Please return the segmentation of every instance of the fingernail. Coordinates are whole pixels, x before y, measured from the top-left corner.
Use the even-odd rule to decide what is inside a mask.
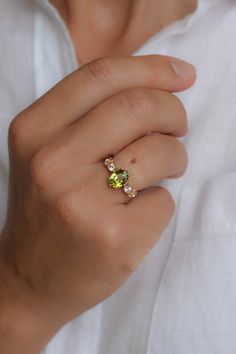
[[[171,58],[171,64],[173,68],[176,73],[182,80],[187,81],[193,79],[196,75],[196,71],[195,67],[191,64],[182,60],[180,60],[176,58]]]

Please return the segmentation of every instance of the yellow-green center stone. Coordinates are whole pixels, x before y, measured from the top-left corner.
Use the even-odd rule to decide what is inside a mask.
[[[128,172],[125,170],[119,169],[119,170],[112,173],[109,177],[109,184],[112,188],[117,189],[124,187],[125,184],[128,180]]]

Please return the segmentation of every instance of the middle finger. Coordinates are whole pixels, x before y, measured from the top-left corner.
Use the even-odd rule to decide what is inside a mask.
[[[114,155],[133,141],[150,132],[158,132],[168,134],[175,136],[181,136],[185,134],[187,130],[187,122],[185,109],[179,99],[172,94],[161,91],[150,89],[132,89],[134,90],[124,91],[108,99],[92,111],[68,128],[65,138],[67,142],[70,146],[71,156],[80,154],[80,158],[86,158],[86,162],[97,162],[101,160],[101,156],[105,156],[108,153]]]

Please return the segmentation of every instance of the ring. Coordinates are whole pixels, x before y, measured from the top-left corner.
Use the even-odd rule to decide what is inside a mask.
[[[134,188],[130,186],[129,182],[129,178],[128,171],[126,170],[120,169],[116,170],[116,167],[113,159],[111,155],[105,159],[104,163],[107,168],[109,172],[111,172],[110,176],[108,178],[109,186],[114,189],[119,189],[123,188],[124,192],[131,198],[133,198],[137,196],[137,192]]]

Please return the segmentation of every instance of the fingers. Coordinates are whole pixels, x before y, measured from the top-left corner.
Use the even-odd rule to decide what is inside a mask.
[[[187,165],[187,153],[183,144],[177,139],[171,136],[159,134],[152,134],[137,140],[122,150],[118,155],[114,157],[115,164],[118,169],[121,168],[127,170],[129,173],[129,183],[137,190],[141,190],[149,187],[154,183],[162,179],[181,175],[185,172]]]
[[[186,133],[187,129],[187,118],[185,110],[179,99],[175,96],[166,92],[149,89],[134,89],[124,91],[108,99],[73,125],[69,127],[62,138],[68,149],[70,156],[77,156],[79,151],[81,162],[84,158],[88,162],[97,162],[102,160],[109,154],[115,155],[122,149],[133,141],[150,132],[159,132],[176,136],[180,136]]]
[[[44,141],[57,132],[75,121],[107,98],[125,89],[136,87],[144,87],[163,90],[172,92],[179,91],[189,88],[195,82],[195,71],[193,67],[175,59],[168,57],[157,55],[136,56],[138,57],[111,57],[98,59],[85,65],[62,81],[25,111],[23,115],[24,127],[27,125],[27,129],[22,129],[23,140],[28,144],[36,145]],[[26,135],[30,133],[31,139]]]
[[[114,158],[116,169],[123,169],[128,171],[129,177],[129,184],[138,191],[145,189],[162,179],[171,177],[180,176],[185,172],[187,165],[187,153],[183,144],[177,139],[171,136],[159,134],[153,134],[139,139],[129,145],[117,154]],[[110,194],[111,199],[120,203],[128,201],[128,196],[122,191],[112,190],[113,195]]]
[[[117,154],[114,159],[116,170],[120,168],[128,171],[129,179],[129,184],[138,191],[146,190],[164,178],[174,178],[183,175],[186,169],[188,161],[186,150],[184,146],[178,139],[171,136],[159,134],[153,134],[139,139],[129,145]],[[97,195],[97,199],[109,207],[123,204],[132,203],[140,196],[140,191],[134,199],[130,199],[123,189],[114,189],[109,186],[109,177],[111,173],[107,169],[103,162],[89,166],[89,172],[82,182],[78,181],[78,177],[72,181],[72,178],[78,175],[76,164],[65,169],[71,173],[66,172],[67,178],[61,178],[61,182],[65,180],[68,185],[63,189],[71,189],[70,185],[79,186],[80,182],[86,187],[86,195]],[[63,170],[60,175],[63,176]]]
[[[54,195],[63,194],[71,190],[79,190],[83,189],[83,194],[87,199],[96,196],[96,200],[98,200],[109,206],[117,204],[125,204],[129,202],[134,203],[122,189],[116,190],[110,187],[109,182],[110,173],[102,161],[95,164],[88,162],[81,163],[78,155],[74,154],[68,153],[66,144],[61,143],[61,149],[56,146],[51,146],[42,150],[35,158],[32,168],[33,174],[47,186],[46,190],[52,201]],[[165,178],[182,176],[186,169],[188,160],[186,150],[183,144],[176,138],[172,136],[155,133],[138,139],[121,150],[114,158],[117,171],[120,168],[128,171],[129,177],[129,184],[138,191],[148,188]],[[39,170],[37,166],[43,166]]]
[[[170,222],[174,213],[175,205],[172,197],[168,191],[161,187],[153,187],[141,192],[141,193],[123,208],[125,209],[119,212],[121,213],[115,216],[118,218],[118,234],[117,239],[119,240],[117,248],[117,252],[123,259],[123,267],[125,272],[129,273],[134,271],[147,254],[155,245],[158,241],[162,232],[163,232]]]
[[[144,110],[136,109],[135,102],[130,103],[130,98],[125,97],[123,92],[110,98],[78,122],[67,128],[65,132],[37,152],[35,160],[39,163],[43,162],[44,170],[43,174],[48,176],[47,183],[54,190],[53,179],[57,179],[56,187],[63,191],[69,189],[73,185],[77,185],[85,173],[87,177],[83,184],[88,182],[88,174],[91,173],[91,183],[97,180],[96,189],[98,184],[102,186],[101,198],[105,197],[112,203],[116,202],[120,203],[127,202],[127,195],[113,190],[108,186],[108,172],[103,164],[105,159],[109,154],[113,154],[116,166],[128,170],[130,177],[130,182],[136,190],[141,190],[148,187],[162,178],[181,175],[185,170],[187,162],[187,156],[184,147],[174,136],[179,136],[187,131],[186,113],[182,104],[176,96],[160,91],[149,89],[135,89],[130,97],[138,102],[144,96],[148,103],[143,103],[150,108]],[[134,108],[134,113],[130,113],[127,108],[127,100]],[[111,110],[116,106],[117,110]],[[161,132],[157,135],[156,131]]]

